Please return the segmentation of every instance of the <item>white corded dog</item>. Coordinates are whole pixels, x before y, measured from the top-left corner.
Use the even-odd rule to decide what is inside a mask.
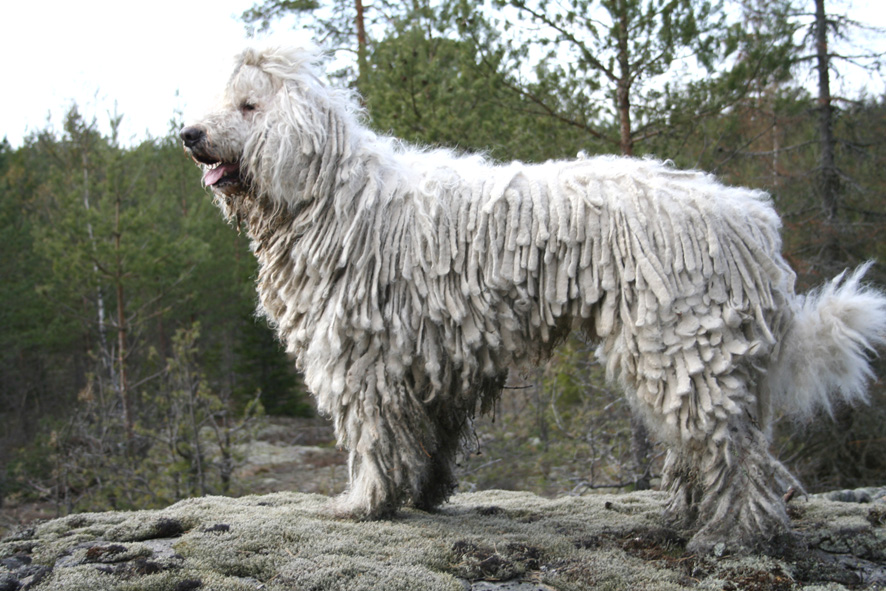
[[[480,157],[417,149],[372,132],[361,123],[357,102],[349,92],[327,86],[318,78],[316,53],[297,49],[247,50],[240,55],[220,109],[180,132],[187,152],[205,168],[204,181],[229,219],[245,222],[259,263],[260,307],[299,366],[322,411],[333,417],[338,441],[349,450],[350,486],[337,505],[338,513],[364,519],[389,515],[405,502],[430,510],[454,490],[453,464],[474,413],[488,409],[499,395],[509,367],[539,362],[572,329],[600,343],[598,355],[654,433],[669,445],[665,484],[670,490],[669,518],[695,532],[689,548],[704,551],[721,541],[736,549],[761,543],[790,528],[782,496],[795,480],[768,451],[766,431],[774,407],[802,416],[830,406],[831,395],[851,401],[863,398],[871,373],[865,353],[886,341],[886,296],[860,284],[867,265],[806,297],[793,294],[794,275],[780,254],[780,222],[765,193],[724,186],[707,174],[680,171],[654,161],[604,157],[533,164],[498,165]]]

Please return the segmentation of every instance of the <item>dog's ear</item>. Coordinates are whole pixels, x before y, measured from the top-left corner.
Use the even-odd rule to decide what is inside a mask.
[[[289,129],[291,139],[296,140],[303,155],[322,154],[325,149],[332,117],[327,98],[318,85],[308,84],[297,78],[284,79],[277,97],[279,112],[268,112],[267,117],[277,117],[283,120]]]

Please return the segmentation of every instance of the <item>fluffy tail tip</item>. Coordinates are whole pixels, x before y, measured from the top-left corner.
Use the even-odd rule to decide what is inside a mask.
[[[827,284],[799,299],[792,324],[785,337],[777,363],[771,370],[769,380],[773,391],[783,410],[801,420],[810,418],[817,410],[822,409],[833,415],[834,400],[851,403],[868,400],[867,385],[874,376],[868,357],[886,343],[886,294],[861,282],[873,263],[869,261],[848,274],[846,270]]]

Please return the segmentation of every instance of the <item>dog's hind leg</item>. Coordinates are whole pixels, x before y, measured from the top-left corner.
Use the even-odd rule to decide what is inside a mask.
[[[696,442],[671,452],[663,485],[671,493],[665,515],[674,525],[699,528],[690,541],[687,550],[707,554],[722,544],[722,549],[731,551],[766,550],[767,545],[791,531],[783,496],[790,487],[799,485],[782,464],[768,453],[765,435],[754,426],[741,421],[729,421],[730,437],[722,441]]]
[[[657,434],[670,448],[662,487],[671,493],[665,515],[674,525],[696,531],[690,543],[690,549],[701,552],[709,551],[722,541],[727,549],[738,550],[755,547],[789,530],[789,522],[782,497],[790,486],[799,486],[782,464],[769,453],[758,392],[764,377],[756,365],[765,357],[766,344],[749,331],[723,330],[723,324],[711,323],[711,329],[690,317],[677,327],[645,326],[634,344],[628,336],[617,336],[604,344],[604,355],[619,373],[633,406],[644,416],[651,431]]]
[[[714,408],[704,417],[696,417],[696,425],[703,424],[708,427],[670,430],[671,449],[666,464],[662,487],[671,493],[664,516],[675,525],[697,530],[689,544],[688,550],[707,553],[724,543],[723,549],[736,550],[759,549],[791,529],[782,496],[790,487],[799,485],[782,464],[769,453],[767,438],[758,425],[751,408],[754,400],[744,389],[745,380],[736,377],[737,373],[720,380],[719,388],[729,396],[734,405]],[[691,408],[700,409],[692,400],[699,394],[694,390],[685,397],[681,415],[687,417],[687,424],[693,420]],[[718,379],[705,376],[708,384],[717,385]]]

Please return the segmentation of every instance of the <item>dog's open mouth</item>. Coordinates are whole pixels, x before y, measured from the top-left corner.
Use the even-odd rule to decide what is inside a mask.
[[[241,183],[240,168],[238,163],[226,162],[216,162],[212,164],[207,164],[203,177],[203,185],[216,188],[221,188],[230,185]]]

